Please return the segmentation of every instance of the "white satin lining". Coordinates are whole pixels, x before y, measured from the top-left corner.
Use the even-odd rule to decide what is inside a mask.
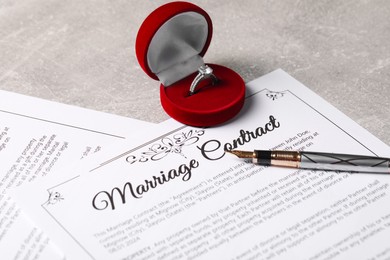
[[[206,42],[208,34],[208,26],[207,21],[203,16],[198,13],[192,12],[186,12],[173,17],[162,25],[153,38],[148,49],[147,57],[148,65],[152,72],[156,74],[160,81],[164,86],[168,86],[193,73],[204,63],[202,58],[199,54],[202,50]]]

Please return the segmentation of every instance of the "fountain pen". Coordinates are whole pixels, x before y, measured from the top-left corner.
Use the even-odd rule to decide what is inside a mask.
[[[265,166],[274,166],[296,168],[316,170],[349,171],[350,172],[375,173],[390,174],[390,158],[379,157],[359,155],[328,153],[317,152],[293,151],[260,150],[249,151],[230,150],[226,150],[225,152],[233,154],[240,158],[251,159],[253,163]]]

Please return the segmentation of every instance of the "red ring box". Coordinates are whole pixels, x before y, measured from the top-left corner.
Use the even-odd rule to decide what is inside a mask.
[[[143,70],[152,78],[160,81],[160,97],[162,105],[167,114],[178,121],[188,125],[203,127],[211,126],[223,123],[232,118],[240,111],[244,103],[245,93],[245,83],[237,73],[226,67],[214,64],[209,64],[218,80],[217,84],[212,84],[211,79],[202,80],[197,86],[195,95],[188,95],[191,84],[198,72],[198,68],[204,64],[203,57],[209,46],[212,35],[212,23],[208,14],[198,6],[187,2],[171,2],[158,8],[147,17],[140,27],[136,40],[136,55],[139,63]]]

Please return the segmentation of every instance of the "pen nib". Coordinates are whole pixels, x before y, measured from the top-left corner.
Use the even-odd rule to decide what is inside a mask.
[[[226,150],[225,152],[236,155],[237,157],[242,158],[253,158],[254,156],[253,157],[253,152],[246,151],[234,150]]]

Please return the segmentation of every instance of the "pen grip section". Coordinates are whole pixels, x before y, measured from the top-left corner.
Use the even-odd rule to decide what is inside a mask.
[[[279,151],[259,150],[255,150],[255,157],[253,160],[254,163],[267,166],[273,166],[288,167],[299,168],[300,162],[300,155],[298,152],[290,151]]]
[[[317,169],[342,171],[359,172],[384,173],[389,173],[389,163],[390,163],[388,158],[375,157],[356,155],[339,154],[329,153],[303,152],[301,152],[301,168]]]

